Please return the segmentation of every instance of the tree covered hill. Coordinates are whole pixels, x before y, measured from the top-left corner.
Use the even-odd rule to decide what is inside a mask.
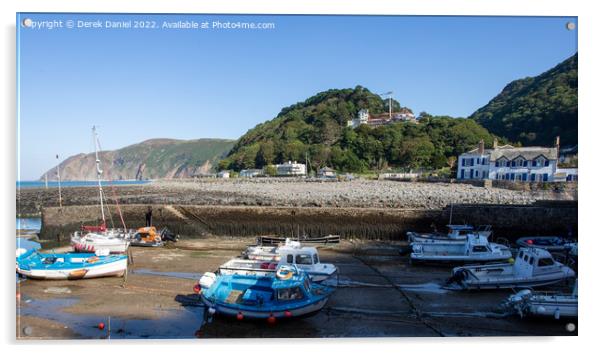
[[[493,137],[488,131],[472,120],[447,117],[433,117],[426,114],[419,124],[400,122],[374,128],[363,125],[355,129],[347,127],[347,121],[356,117],[359,110],[365,108],[376,114],[388,111],[388,100],[384,100],[364,87],[358,86],[353,89],[334,89],[322,92],[306,100],[283,109],[274,119],[258,125],[240,138],[225,159],[220,162],[220,168],[238,170],[250,168],[260,168],[273,163],[282,163],[289,160],[305,161],[307,156],[313,170],[323,166],[330,166],[342,171],[358,172],[389,167],[411,168],[428,167],[445,167],[457,154],[474,147],[481,138],[488,144],[492,143]],[[402,107],[396,100],[392,104],[394,112]]]
[[[575,54],[552,69],[537,76],[516,80],[510,83],[494,98],[486,105],[472,114],[470,118],[478,122],[496,135],[503,136],[512,141],[520,142],[524,145],[552,145],[555,136],[560,136],[562,145],[572,145],[577,144],[578,86],[578,58]]]

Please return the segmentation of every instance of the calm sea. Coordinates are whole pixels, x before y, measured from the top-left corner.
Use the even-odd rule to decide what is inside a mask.
[[[97,186],[97,181],[61,181],[61,187],[78,187]],[[112,182],[104,181],[102,183],[103,186],[108,185],[136,185],[149,183],[151,181],[145,180],[117,180]],[[17,181],[16,186],[18,188],[45,188],[45,181]],[[58,181],[48,181],[48,188],[58,188]]]

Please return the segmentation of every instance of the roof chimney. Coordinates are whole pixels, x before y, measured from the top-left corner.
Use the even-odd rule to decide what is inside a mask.
[[[554,146],[556,149],[557,153],[557,157],[559,157],[560,143],[560,137],[558,136],[556,136]]]
[[[478,144],[478,154],[483,155],[484,153],[484,141],[485,140],[481,139]]]
[[[498,139],[496,138],[494,138],[493,143],[493,149],[497,149],[498,147]]]

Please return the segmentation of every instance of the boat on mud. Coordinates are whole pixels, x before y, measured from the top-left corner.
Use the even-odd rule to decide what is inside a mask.
[[[425,240],[425,241],[411,244],[410,262],[447,262],[478,263],[507,260],[513,257],[509,248],[503,245],[489,242],[485,236],[468,234],[466,239],[461,242],[441,242],[437,240]]]
[[[535,291],[528,289],[521,290],[517,293],[510,296],[502,305],[511,312],[518,315],[522,318],[531,316],[538,317],[552,317],[557,320],[562,319],[572,319],[578,317],[578,297],[577,282],[576,280],[571,294],[561,293],[551,293]]]
[[[219,267],[219,273],[225,275],[239,274],[242,275],[275,275],[278,266],[287,265],[296,266],[298,269],[307,273],[313,282],[321,282],[333,276],[337,272],[337,268],[334,264],[321,263],[319,257],[317,249],[314,247],[303,246],[298,242],[288,240],[285,245],[277,248],[278,260],[244,259],[235,258],[225,263]]]
[[[472,225],[454,225],[451,224],[447,225],[448,231],[447,233],[435,232],[429,233],[407,232],[407,238],[409,243],[432,242],[441,242],[462,243],[466,240],[468,235],[478,235],[488,239],[492,232],[490,225],[485,225],[479,226],[475,229]]]
[[[168,229],[164,228],[159,231],[153,226],[148,227],[141,227],[134,233],[130,237],[130,246],[151,247],[159,247],[164,245],[166,241],[171,241],[175,242],[180,238],[174,234]]]
[[[570,251],[572,247],[576,244],[575,240],[554,236],[536,236],[534,237],[522,237],[516,240],[516,244],[520,247],[537,248],[541,248],[551,252]]]
[[[575,273],[572,269],[565,265],[556,261],[549,252],[544,249],[534,248],[522,248],[513,262],[484,265],[477,265],[456,267],[452,271],[452,275],[447,283],[450,288],[465,289],[488,289],[511,288],[526,288],[549,285],[575,277]]]
[[[80,253],[94,253],[100,250],[106,250],[114,254],[125,253],[130,245],[129,234],[120,229],[108,229],[103,225],[99,226],[82,226],[82,230],[74,232],[71,237],[71,245],[74,251]]]
[[[107,252],[98,252],[97,254],[83,253],[50,254],[40,253],[36,250],[17,249],[16,258],[16,271],[19,275],[34,279],[57,280],[72,279],[83,279],[115,276],[120,277],[124,275],[127,270],[127,255],[108,255]]]
[[[101,221],[100,225],[90,226],[82,225],[80,230],[73,233],[71,237],[71,244],[75,252],[92,253],[107,250],[111,253],[125,253],[130,243],[129,238],[132,234],[127,229],[117,200],[115,200],[123,228],[121,229],[114,228],[108,229],[106,225],[105,208],[109,206],[105,203],[105,197],[102,185],[102,173],[101,164],[98,152],[99,147],[98,137],[94,125],[92,131],[95,150],[95,161],[98,186],[99,202],[101,217]]]
[[[216,314],[237,318],[238,320],[255,319],[264,319],[273,324],[276,320],[302,317],[314,314],[321,310],[327,302],[334,289],[310,281],[309,276],[293,266],[279,266],[275,276],[235,275],[217,275],[213,273],[205,273],[194,288],[207,308],[207,312],[211,315]]]

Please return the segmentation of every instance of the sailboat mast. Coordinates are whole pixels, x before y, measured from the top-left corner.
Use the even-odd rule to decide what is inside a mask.
[[[94,147],[95,149],[96,167],[98,183],[99,190],[100,206],[101,212],[103,225],[106,224],[104,209],[103,200],[103,196],[102,185],[101,181],[102,171],[100,165],[100,161],[98,151],[98,137],[96,132],[96,128],[94,125],[92,129],[93,133]]]

